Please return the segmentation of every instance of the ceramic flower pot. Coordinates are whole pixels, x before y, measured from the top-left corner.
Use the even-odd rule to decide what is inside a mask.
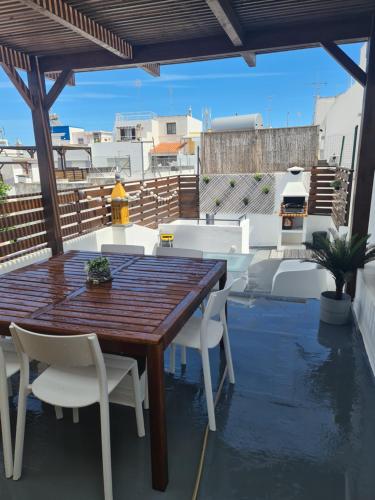
[[[338,325],[342,325],[348,323],[351,317],[351,298],[348,294],[343,294],[342,299],[338,301],[335,297],[335,292],[324,292],[321,294],[320,305],[320,320],[326,323]]]
[[[112,280],[111,270],[107,270],[109,271],[103,272],[89,271],[87,274],[87,281],[95,285],[96,285],[107,282]]]

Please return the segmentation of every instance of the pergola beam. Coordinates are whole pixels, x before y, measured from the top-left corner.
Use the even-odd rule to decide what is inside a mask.
[[[0,63],[3,63],[9,66],[13,66],[13,67],[27,71],[31,70],[30,69],[30,59],[29,55],[21,51],[13,49],[3,45],[0,45]]]
[[[244,42],[244,32],[242,27],[232,6],[228,0],[206,0],[207,4],[229,38],[234,46],[242,46]]]
[[[117,56],[123,59],[132,59],[132,46],[126,41],[122,39],[111,31],[96,22],[62,0],[55,0],[51,1],[41,0],[18,0],[23,4],[28,7],[74,32],[87,39]]]
[[[151,63],[138,66],[152,76],[157,77],[161,76],[160,75],[160,64],[158,63]]]
[[[0,62],[1,65],[4,71],[7,75],[18,91],[30,109],[33,109],[34,103],[29,89],[22,79],[13,65],[9,65],[4,62]]]
[[[67,69],[62,71],[51,88],[47,94],[44,99],[46,108],[50,109],[64,88],[67,83],[72,77],[74,71]]]
[[[366,83],[367,76],[365,71],[357,64],[335,43],[331,41],[321,42],[322,47],[348,72],[354,79],[364,87]]]
[[[284,50],[289,50],[320,46],[321,40],[330,40],[351,42],[364,40],[368,38],[371,28],[371,19],[367,16],[358,16],[354,18],[336,19],[332,21],[325,21],[304,23],[276,28],[264,29],[247,33],[242,47],[235,47],[226,36],[219,36],[196,39],[157,43],[135,47],[133,59],[127,63],[122,59],[104,50],[63,55],[48,56],[40,58],[41,68],[45,71],[60,71],[67,68],[71,68],[76,71],[82,71],[134,67],[152,63],[169,64],[201,60],[239,56],[243,52],[266,53]]]
[[[56,81],[60,75],[62,73],[60,72],[49,72],[45,73],[45,79]],[[67,82],[66,83],[67,86],[75,86],[76,84],[75,79],[75,75],[73,71],[71,75],[71,76]]]
[[[245,33],[237,16],[231,4],[228,0],[206,0],[206,2],[219,23],[235,47],[242,47],[245,42]],[[250,67],[255,67],[256,63],[256,56],[254,52],[248,51],[244,51],[239,53]]]

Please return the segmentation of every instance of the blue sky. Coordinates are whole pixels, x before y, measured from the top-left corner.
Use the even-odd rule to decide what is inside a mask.
[[[202,118],[202,108],[209,107],[213,117],[260,112],[267,127],[270,122],[273,127],[291,125],[306,125],[311,123],[315,90],[314,82],[321,82],[320,95],[335,95],[349,87],[350,79],[347,73],[321,48],[260,55],[255,68],[249,68],[241,58],[165,66],[161,67],[161,78],[154,78],[139,69],[81,73],[76,76],[77,87],[66,87],[51,110],[60,115],[61,123],[91,129],[113,130],[115,112],[152,111],[158,114],[184,114],[191,105],[195,117]],[[6,137],[12,144],[19,138],[23,144],[34,144],[31,117],[27,107],[1,69],[0,76],[0,128],[4,128]],[[360,44],[344,45],[345,50],[354,60],[359,61]]]

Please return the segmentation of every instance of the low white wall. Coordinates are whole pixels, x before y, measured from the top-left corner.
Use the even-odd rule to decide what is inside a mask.
[[[127,227],[117,226],[110,226],[79,237],[75,238],[64,243],[64,251],[74,250],[91,251],[96,251],[100,252],[102,244],[119,244],[140,245],[145,247],[145,254],[153,254],[155,246],[158,242],[158,231],[135,224]]]
[[[237,253],[249,253],[249,220],[243,220],[240,225],[225,225],[225,222],[218,225],[200,225],[183,221],[176,221],[176,223],[162,224],[159,225],[159,232],[174,233],[174,239],[173,246],[177,248],[181,248],[201,250],[207,252],[229,252],[234,246]]]
[[[46,248],[11,260],[0,264],[0,275],[4,274],[11,271],[39,262],[46,260],[52,256],[50,248]]]
[[[365,347],[368,357],[374,375],[375,377],[375,262],[373,262],[358,271],[357,280],[356,293],[353,305],[353,311],[364,342]]]
[[[250,214],[249,218],[250,226],[250,247],[275,247],[277,246],[280,229],[280,217],[275,214],[270,215],[260,214]]]

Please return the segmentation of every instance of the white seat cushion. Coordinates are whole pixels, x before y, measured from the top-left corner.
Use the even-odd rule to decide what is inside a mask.
[[[200,331],[202,318],[193,316],[188,320],[172,343],[192,348],[200,349]],[[208,320],[207,339],[208,348],[216,347],[220,342],[223,332],[223,326],[221,322],[213,320]]]
[[[31,388],[36,397],[45,402],[53,405],[70,408],[87,406],[99,401],[100,397],[99,392],[99,383],[95,367],[49,367],[32,383]],[[104,355],[107,375],[108,387],[108,394],[110,394],[136,363],[135,359],[113,355]]]

